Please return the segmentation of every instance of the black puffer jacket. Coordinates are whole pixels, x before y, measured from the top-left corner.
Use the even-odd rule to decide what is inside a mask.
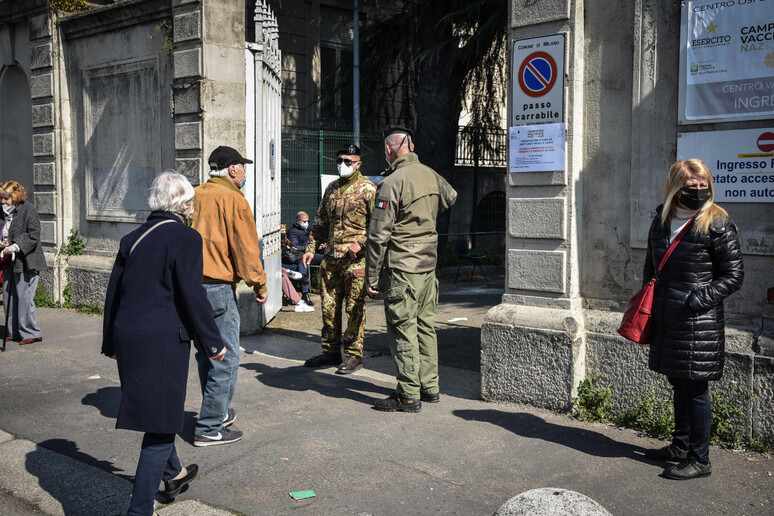
[[[712,225],[709,235],[697,234],[690,229],[676,247],[656,281],[653,303],[649,368],[670,377],[706,381],[719,380],[723,373],[725,341],[723,300],[741,287],[744,275],[741,252],[734,223],[728,219]],[[669,245],[670,227],[660,224],[661,205],[649,231],[648,246],[644,270],[644,283],[652,278]]]

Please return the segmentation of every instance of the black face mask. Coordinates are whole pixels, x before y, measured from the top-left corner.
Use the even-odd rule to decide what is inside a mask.
[[[680,203],[682,204],[691,210],[699,210],[710,198],[710,189],[708,188],[701,189],[684,187],[681,192]]]

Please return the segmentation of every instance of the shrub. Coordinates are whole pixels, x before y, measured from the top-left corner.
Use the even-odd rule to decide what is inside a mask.
[[[612,394],[609,386],[600,386],[599,382],[603,376],[599,371],[595,371],[584,379],[579,385],[578,390],[578,397],[573,399],[574,415],[580,419],[588,421],[607,422],[611,420]]]

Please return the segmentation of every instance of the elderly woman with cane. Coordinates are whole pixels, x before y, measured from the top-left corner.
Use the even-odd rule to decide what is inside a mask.
[[[0,184],[0,196],[4,217],[0,243],[0,263],[2,267],[3,289],[3,302],[6,318],[4,347],[6,341],[18,341],[20,345],[31,344],[42,340],[41,330],[37,322],[34,298],[38,283],[40,271],[46,269],[46,263],[40,240],[41,225],[38,213],[33,202],[27,202],[27,191],[18,181],[10,180]]]
[[[675,428],[672,442],[667,447],[646,451],[646,458],[679,463],[664,470],[664,476],[671,479],[684,480],[710,475],[712,470],[709,455],[711,409],[708,382],[721,379],[725,358],[724,299],[741,287],[744,276],[742,258],[736,227],[724,209],[714,203],[713,177],[707,167],[699,158],[675,162],[670,170],[663,194],[663,205],[659,207],[650,228],[644,271],[645,282],[656,276],[652,310],[649,359],[649,368],[666,376],[674,391]],[[675,239],[679,241],[662,270],[656,274],[656,268]]]
[[[211,360],[222,360],[226,351],[213,317],[211,307],[202,284],[203,276],[202,238],[189,224],[193,209],[194,189],[185,177],[172,171],[166,171],[154,180],[149,194],[150,216],[142,226],[122,238],[109,283],[105,305],[102,353],[117,360],[121,387],[121,399],[116,428],[144,432],[128,516],[145,516],[153,514],[155,495],[163,479],[165,496],[172,499],[197,475],[197,464],[181,467],[174,444],[175,434],[182,431],[191,339],[196,339]]]

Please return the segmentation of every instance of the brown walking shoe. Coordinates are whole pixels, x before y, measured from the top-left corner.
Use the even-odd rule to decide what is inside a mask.
[[[363,366],[363,361],[362,357],[351,356],[347,356],[344,362],[341,364],[336,372],[338,374],[350,374],[362,368]]]

